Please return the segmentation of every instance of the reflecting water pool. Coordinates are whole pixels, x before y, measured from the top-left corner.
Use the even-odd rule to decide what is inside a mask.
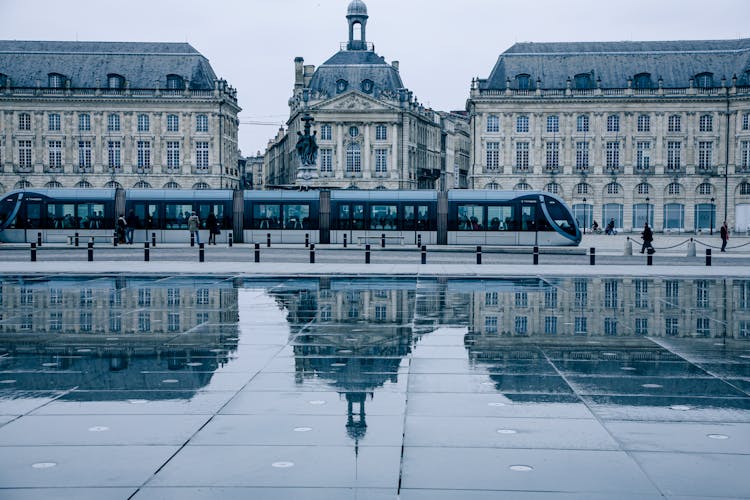
[[[676,498],[689,495],[734,498],[748,494],[743,472],[750,464],[750,280],[691,278],[530,278],[513,280],[340,278],[255,280],[235,277],[16,277],[0,279],[0,497],[25,498],[54,487],[59,498],[251,498],[528,498],[552,495],[556,498]]]

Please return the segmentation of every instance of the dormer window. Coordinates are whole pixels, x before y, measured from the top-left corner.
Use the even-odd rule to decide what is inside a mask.
[[[526,74],[520,74],[515,77],[516,78],[517,88],[519,90],[531,90],[531,79],[530,75]]]
[[[574,76],[574,80],[575,88],[581,90],[588,89],[592,88],[592,83],[591,74],[587,73],[582,74],[578,74]]]
[[[704,72],[699,74],[695,76],[695,81],[698,88],[710,88],[714,87],[713,78],[713,73],[708,72]]]
[[[341,93],[345,91],[348,87],[348,83],[347,81],[343,79],[339,79],[336,83],[336,87],[337,93]]]
[[[108,85],[106,86],[110,89],[123,89],[125,86],[125,79],[123,76],[116,74],[108,74],[107,79]]]
[[[48,88],[63,88],[65,84],[66,77],[64,75],[56,73],[50,73],[48,76]]]
[[[181,76],[173,74],[169,74],[171,75],[167,75],[167,82],[166,80],[167,86],[166,84],[167,89],[180,89],[184,88],[183,78]]]
[[[652,82],[650,73],[641,73],[634,76],[633,81],[635,89],[652,89]]]
[[[366,79],[361,82],[361,88],[364,93],[368,93],[368,94],[372,93],[374,86],[374,84],[372,80]]]

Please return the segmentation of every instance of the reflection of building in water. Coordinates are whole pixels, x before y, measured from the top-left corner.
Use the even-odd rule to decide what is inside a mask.
[[[80,391],[108,391],[97,395],[97,399],[124,398],[120,391],[146,390],[144,398],[186,398],[209,383],[216,369],[227,362],[229,353],[237,348],[237,291],[231,283],[202,282],[192,279],[151,280],[122,278],[62,279],[7,279],[0,283],[0,351],[9,355],[0,362],[0,371],[12,371],[17,382],[12,388],[64,390],[75,387]],[[162,383],[164,370],[182,373],[168,388]],[[70,397],[86,397],[84,392],[77,392]]]
[[[553,335],[588,336],[725,337],[733,338],[750,337],[750,280],[728,279],[704,279],[629,278],[564,278],[545,283],[508,286],[508,282],[487,282],[483,290],[471,292],[470,330],[484,335],[535,336]],[[455,283],[449,283],[449,292],[456,289]]]

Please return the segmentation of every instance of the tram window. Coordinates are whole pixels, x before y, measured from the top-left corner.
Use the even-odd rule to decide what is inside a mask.
[[[78,229],[80,221],[76,217],[74,204],[50,203],[47,206],[47,216],[46,227],[57,229]],[[32,209],[39,210],[40,205],[33,204],[28,206],[28,219],[33,222]],[[38,224],[29,227],[40,227]],[[36,215],[37,220],[40,216]]]
[[[518,225],[513,216],[513,206],[488,206],[488,213],[487,217],[489,222],[488,229],[492,231],[508,231],[517,230]]]
[[[253,229],[279,229],[281,226],[281,206],[276,204],[256,204],[253,208]]]
[[[191,204],[175,204],[169,203],[165,205],[166,211],[165,219],[166,225],[166,229],[187,229],[188,225],[188,220],[191,215],[193,208]]]
[[[309,229],[310,211],[310,206],[306,204],[304,205],[284,205],[284,229]]]
[[[416,230],[416,223],[415,206],[404,206],[404,218],[402,226],[404,230]]]
[[[200,224],[202,229],[208,229],[206,223],[209,213],[213,211],[214,215],[217,219],[217,221],[220,225],[221,228],[227,228],[224,211],[224,206],[221,204],[200,204],[198,213]]]
[[[533,231],[537,230],[536,225],[536,205],[521,205],[521,231]]]
[[[560,203],[555,200],[547,198],[546,204],[551,220],[564,231],[572,235],[576,234],[575,225],[571,215]]]
[[[111,228],[111,224],[106,224],[110,221],[105,221],[104,214],[104,205],[95,203],[78,204],[78,217],[81,221],[81,229],[102,229]]]
[[[397,217],[397,205],[372,205],[370,208],[370,229],[377,229],[392,230],[397,229],[396,225]]]
[[[353,205],[352,212],[352,229],[360,229],[360,230],[365,228],[364,213],[364,205]]]
[[[338,222],[338,226],[336,229],[344,230],[351,229],[350,220],[350,209],[349,205],[339,205]]]
[[[485,228],[484,219],[484,211],[482,206],[472,205],[460,205],[458,208],[458,230],[482,230]]]
[[[0,203],[0,226],[4,224],[11,215],[16,205],[17,199],[14,195],[13,197],[4,199]],[[11,221],[8,227],[12,228],[16,226],[16,221]]]
[[[429,216],[429,210],[427,205],[417,206],[417,230],[428,230],[432,229],[432,225]]]
[[[137,220],[135,225],[135,229],[142,229],[146,228],[149,229],[153,228],[157,229],[161,228],[160,224],[158,208],[156,204],[136,204],[134,207],[134,213]]]

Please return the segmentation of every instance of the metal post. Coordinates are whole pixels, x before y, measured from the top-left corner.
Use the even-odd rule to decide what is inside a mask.
[[[422,264],[426,264],[427,253],[427,249],[425,245],[421,246],[421,262]]]
[[[93,251],[94,245],[93,241],[91,241],[88,243],[87,254],[88,252],[87,258],[88,256],[88,262],[93,262],[93,255],[94,249]]]
[[[595,261],[596,259],[595,254],[596,250],[595,247],[592,247],[588,250],[590,250],[590,265],[593,266],[595,265]]]
[[[267,233],[267,237],[266,241],[267,247],[271,247],[271,233]]]
[[[199,246],[199,262],[205,262],[205,245],[204,243],[200,243]]]
[[[345,233],[343,236],[343,247],[346,248],[347,248],[347,236]]]
[[[310,250],[310,263],[315,263],[315,246],[314,244],[310,244],[309,246]]]
[[[482,248],[481,246],[477,246],[476,249],[476,264],[481,265],[482,263]]]
[[[37,244],[32,242],[30,245],[30,261],[32,262],[36,262],[37,260]]]
[[[42,234],[43,233],[39,232],[37,234],[37,246],[40,247],[42,246]]]
[[[118,237],[116,231],[113,235],[113,245],[114,247],[118,246]]]
[[[152,231],[151,246],[155,248],[156,246],[156,233]]]
[[[305,236],[305,246],[307,249],[310,245],[309,238],[309,233],[306,233]]]
[[[705,259],[706,261],[706,266],[711,266],[712,264],[712,250],[710,249],[706,249]]]
[[[417,246],[420,247],[422,246],[422,236],[423,235],[419,234],[417,236]]]
[[[191,231],[190,236],[190,246],[193,247],[195,246],[195,233]]]
[[[533,265],[538,265],[539,261],[539,248],[538,246],[534,246],[533,249]]]
[[[255,263],[259,263],[260,261],[260,245],[259,243],[255,243],[254,246],[254,261]]]
[[[386,244],[386,237],[384,233],[382,234],[381,235],[381,248],[385,248]]]
[[[230,249],[233,245],[233,234],[230,230],[228,233],[228,247],[230,247]]]
[[[77,247],[79,246],[79,234],[80,233],[76,232],[74,234],[74,246]]]
[[[149,244],[148,242],[144,242],[144,261],[148,262],[149,260],[150,262],[150,255]]]
[[[652,266],[653,264],[653,255],[651,254],[647,254],[647,266]]]
[[[365,249],[365,262],[366,264],[370,264],[370,244],[366,244]]]

